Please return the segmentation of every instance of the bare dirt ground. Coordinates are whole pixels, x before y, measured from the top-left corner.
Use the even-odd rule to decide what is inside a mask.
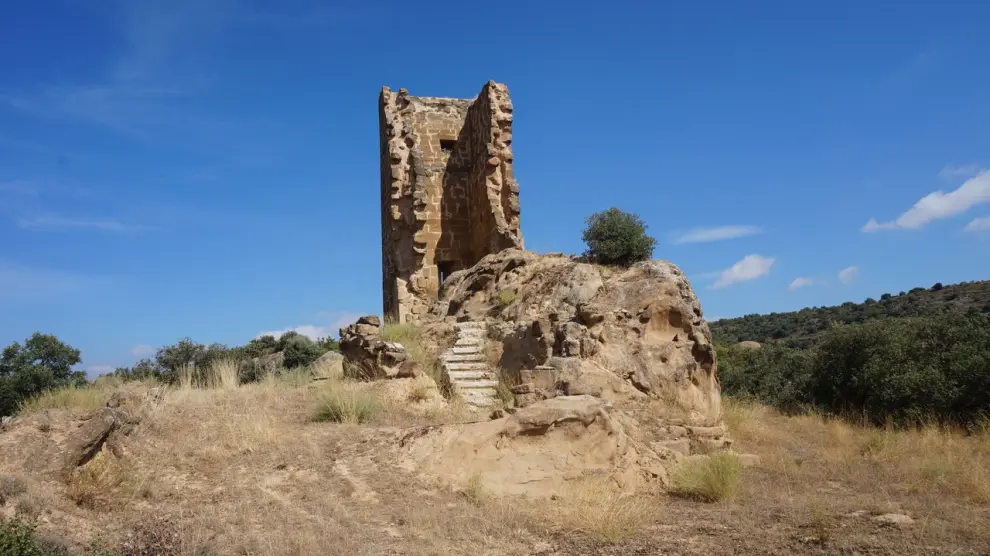
[[[273,381],[238,388],[173,390],[147,414],[116,456],[105,450],[68,484],[56,477],[59,448],[93,402],[66,400],[62,407],[34,408],[0,434],[0,513],[37,521],[41,532],[80,552],[96,539],[131,554],[341,555],[682,554],[990,554],[990,430],[971,435],[932,427],[923,431],[899,432],[862,428],[813,416],[786,417],[759,406],[726,403],[726,417],[738,451],[760,455],[760,464],[743,469],[741,491],[734,499],[706,505],[659,493],[621,497],[606,485],[586,482],[551,499],[492,496],[480,476],[453,486],[401,469],[401,439],[414,425],[469,420],[472,415],[417,392],[411,400],[391,392],[381,393],[384,409],[363,425],[313,422],[313,409],[332,381],[313,383]],[[873,516],[887,513],[908,514],[914,523],[902,526],[881,524]]]

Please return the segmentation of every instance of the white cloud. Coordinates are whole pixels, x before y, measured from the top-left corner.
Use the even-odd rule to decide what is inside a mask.
[[[725,287],[734,283],[752,280],[768,274],[771,268],[775,262],[775,258],[770,258],[755,254],[751,254],[746,256],[731,267],[721,272],[719,279],[712,286],[712,288],[720,288]]]
[[[293,331],[314,340],[332,336],[336,336],[340,328],[352,324],[361,316],[368,313],[359,314],[348,312],[319,311],[311,317],[315,320],[328,322],[328,324],[308,324],[291,327],[279,330],[271,330],[258,333],[255,337],[256,338],[266,335],[270,335],[277,338],[289,331]]]
[[[912,207],[895,220],[886,222],[879,222],[875,219],[871,219],[862,227],[861,231],[868,232],[897,229],[918,229],[935,220],[950,218],[965,212],[975,205],[990,202],[990,172],[982,170],[977,175],[968,179],[957,189],[948,193],[941,191],[935,191],[922,198]]]
[[[288,332],[292,331],[296,332],[313,340],[330,336],[338,331],[330,326],[306,325],[299,325],[301,326],[292,327],[280,330],[264,331],[259,333],[256,338],[267,335],[271,335],[277,338]]]
[[[157,350],[154,346],[141,344],[134,346],[131,350],[131,354],[137,357],[149,357],[156,354]]]
[[[854,266],[850,266],[843,269],[838,273],[838,277],[839,281],[843,284],[848,284],[852,282],[855,278],[859,271],[858,267]]]
[[[23,229],[39,231],[51,231],[63,229],[88,229],[109,232],[124,233],[150,229],[149,227],[128,224],[113,220],[67,218],[56,216],[41,216],[32,218],[21,218],[18,222],[18,226]]]
[[[944,167],[939,173],[939,178],[946,179],[970,178],[979,174],[983,170],[978,164],[955,165],[949,164]]]
[[[719,241],[744,237],[762,233],[762,229],[756,226],[731,225],[727,226],[695,228],[687,231],[675,234],[670,243],[677,244],[698,243]]]
[[[969,223],[964,229],[967,232],[971,232],[976,233],[981,232],[990,231],[990,216],[984,217],[976,218]]]
[[[111,365],[87,365],[85,370],[88,376],[94,377],[100,375],[112,373],[115,369],[115,367]]]
[[[816,282],[813,278],[805,277],[798,277],[791,282],[788,287],[789,290],[793,290],[814,285]]]

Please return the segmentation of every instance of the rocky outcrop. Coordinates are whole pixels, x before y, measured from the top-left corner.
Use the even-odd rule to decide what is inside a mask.
[[[342,366],[344,376],[348,378],[367,380],[386,378],[411,378],[422,374],[419,364],[409,359],[404,347],[399,343],[383,341],[380,336],[381,322],[378,316],[363,316],[355,323],[340,330],[340,352],[343,357]]]
[[[691,426],[714,427],[721,422],[720,391],[716,371],[716,356],[699,301],[682,271],[670,262],[657,260],[641,262],[625,269],[602,267],[561,255],[541,255],[513,248],[487,256],[470,269],[453,273],[444,283],[439,300],[430,310],[436,321],[487,321],[490,341],[502,344],[501,368],[524,405],[563,394],[586,394],[598,396],[619,406],[640,402],[664,404]]]
[[[116,391],[102,408],[81,417],[79,426],[68,435],[62,457],[60,476],[67,481],[78,468],[83,466],[92,459],[106,446],[116,455],[119,451],[119,437],[128,435],[141,420],[143,404],[149,399],[152,403],[159,403],[164,393],[164,389],[153,389],[145,398],[126,390]]]
[[[568,481],[583,478],[609,478],[626,491],[657,488],[667,483],[667,467],[681,456],[666,449],[655,450],[633,438],[627,431],[627,426],[614,417],[608,404],[602,399],[590,396],[563,396],[535,403],[508,416],[485,422],[416,429],[401,438],[400,467],[438,477],[453,485],[462,485],[473,477],[481,480],[484,490],[499,494],[523,494],[540,497],[548,497],[558,493]]]

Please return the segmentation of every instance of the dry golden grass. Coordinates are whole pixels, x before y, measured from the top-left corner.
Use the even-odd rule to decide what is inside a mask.
[[[731,453],[714,453],[709,456],[693,456],[686,459],[673,470],[671,493],[678,496],[709,503],[732,499],[738,494],[740,488],[742,467],[739,458]]]
[[[178,384],[181,389],[186,390],[193,388],[194,385],[195,387],[197,371],[195,364],[191,363],[187,363],[178,368]]]
[[[906,513],[918,522],[903,542],[947,546],[965,546],[975,543],[990,543],[990,435],[983,431],[973,433],[933,424],[919,429],[876,429],[818,415],[783,416],[761,406],[724,399],[725,416],[739,450],[760,455],[760,466],[744,472],[743,491],[738,503],[749,511],[776,512],[792,515],[806,515],[806,526],[816,542],[831,544],[847,542],[840,534],[850,523],[843,516],[861,509],[871,514]]]
[[[238,361],[232,358],[225,357],[212,361],[209,366],[205,380],[206,386],[214,388],[231,389],[239,387]]]
[[[112,387],[100,385],[90,385],[79,387],[70,387],[47,391],[37,396],[24,401],[21,405],[21,412],[31,413],[47,409],[57,409],[79,411],[91,411],[104,406],[113,390]]]
[[[569,484],[564,494],[561,508],[552,514],[555,523],[562,529],[582,533],[613,543],[635,536],[657,518],[657,502],[653,497],[642,495],[622,494],[610,479],[588,478],[573,481]]]
[[[816,550],[835,553],[896,553],[901,547],[932,546],[931,554],[989,545],[987,478],[990,474],[990,437],[935,427],[910,431],[868,429],[814,415],[787,417],[762,407],[725,400],[725,415],[738,451],[759,454],[760,465],[742,470],[739,495],[717,506],[653,494],[624,495],[609,481],[588,478],[570,481],[554,500],[495,496],[478,473],[459,485],[443,485],[396,466],[402,439],[422,425],[458,420],[458,405],[413,403],[406,394],[384,399],[385,387],[414,388],[399,381],[350,382],[338,376],[313,383],[308,373],[288,373],[236,388],[171,388],[125,439],[120,457],[105,449],[65,485],[23,472],[30,491],[13,500],[22,515],[46,516],[46,527],[85,542],[98,533],[115,540],[167,517],[178,552],[191,554],[204,548],[217,555],[392,554],[671,553],[805,553],[809,547],[793,539],[812,539]],[[333,392],[360,392],[378,401],[381,410],[366,424],[312,422],[313,408]],[[841,516],[860,509],[876,513],[902,511],[917,519],[914,529],[879,529],[867,518],[855,522]],[[50,434],[27,427],[0,436],[1,442],[15,434],[41,439],[56,438],[68,429],[55,411]],[[0,447],[0,474],[11,471],[2,467],[6,452]],[[414,405],[430,411],[411,412]]]
[[[331,384],[317,401],[313,415],[313,421],[325,421],[349,424],[361,424],[369,421],[382,410],[381,402],[371,393],[361,389],[356,385],[339,384]]]

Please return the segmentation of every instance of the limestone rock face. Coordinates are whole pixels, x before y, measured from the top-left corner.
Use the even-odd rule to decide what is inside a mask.
[[[402,451],[400,466],[412,471],[417,470],[455,485],[462,485],[472,474],[480,477],[486,490],[498,494],[522,494],[538,497],[549,497],[560,491],[568,481],[589,477],[609,478],[626,491],[659,489],[667,483],[667,469],[680,455],[663,448],[655,449],[635,439],[628,427],[612,415],[607,403],[593,396],[563,396],[535,403],[512,414],[489,421],[414,429],[399,440]]]
[[[376,316],[363,316],[355,323],[340,329],[340,351],[343,358],[342,364],[344,377],[367,380],[385,378],[411,378],[421,374],[421,370],[408,357],[405,348],[399,343],[383,341],[380,336],[380,319]]]
[[[521,395],[531,402],[563,394],[594,394],[620,406],[628,402],[657,400],[682,410],[693,426],[715,426],[721,422],[720,390],[716,370],[716,356],[698,299],[682,271],[670,262],[658,260],[640,262],[626,269],[605,268],[560,255],[542,255],[517,249],[509,249],[487,256],[472,268],[453,273],[444,283],[438,302],[430,309],[433,319],[449,321],[487,321],[490,341],[502,342],[501,368],[519,385],[534,383],[534,391]]]

